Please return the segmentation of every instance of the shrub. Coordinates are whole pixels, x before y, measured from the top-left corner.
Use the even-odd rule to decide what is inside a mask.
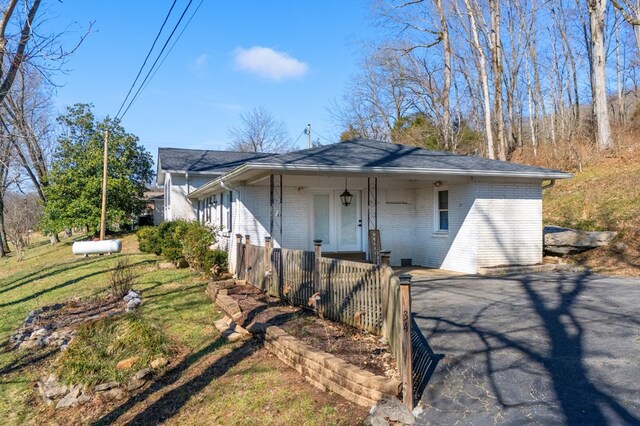
[[[117,263],[110,276],[110,289],[112,295],[118,298],[124,297],[132,288],[135,282],[135,275],[132,270],[129,261],[125,257],[117,260]]]
[[[213,229],[198,222],[190,222],[187,226],[179,230],[178,235],[182,243],[182,252],[190,267],[197,271],[206,273],[209,269],[210,247],[215,241],[215,233]]]
[[[209,248],[216,242],[215,229],[196,221],[189,222],[181,220],[162,223],[158,228],[143,228],[138,233],[139,244],[142,251],[160,254],[169,261],[176,263],[185,260],[192,269],[203,273],[216,275],[227,270],[227,253],[221,250],[213,250]]]
[[[214,277],[216,277],[223,273],[227,271],[228,265],[228,252],[221,250],[209,250],[206,255],[203,267],[204,271],[210,273]]]
[[[136,234],[138,239],[139,247],[140,251],[147,253],[155,253],[156,255],[160,255],[162,251],[162,241],[159,235],[158,228],[152,227],[142,227]]]

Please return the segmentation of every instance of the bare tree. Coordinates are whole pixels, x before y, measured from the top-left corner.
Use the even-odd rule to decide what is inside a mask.
[[[591,57],[592,64],[591,69],[591,80],[593,96],[593,106],[594,116],[596,123],[596,144],[599,150],[605,150],[613,147],[606,89],[606,57],[605,52],[604,29],[606,6],[606,0],[587,0],[587,8],[589,16],[589,21]]]
[[[29,243],[29,235],[36,227],[39,222],[42,215],[42,205],[35,194],[22,195],[15,193],[9,193],[5,198],[4,213],[6,233],[8,239],[14,247],[17,260],[22,261],[24,252]]]
[[[291,141],[290,137],[284,122],[277,120],[275,116],[270,112],[262,107],[258,107],[240,115],[240,124],[231,128],[229,131],[232,141],[230,146],[232,150],[243,152],[266,152],[273,153],[284,152],[290,149]]]

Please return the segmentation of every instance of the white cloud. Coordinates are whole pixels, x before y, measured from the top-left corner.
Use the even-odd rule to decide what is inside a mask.
[[[305,75],[308,70],[308,65],[289,55],[283,52],[279,52],[270,48],[258,46],[254,46],[247,49],[241,48],[237,49],[234,53],[234,60],[236,68],[256,75],[276,81],[279,81],[291,78],[299,78]]]

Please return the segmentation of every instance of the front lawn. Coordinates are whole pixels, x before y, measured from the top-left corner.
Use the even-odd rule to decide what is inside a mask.
[[[71,254],[71,239],[53,247],[43,243],[27,251],[23,262],[16,262],[14,258],[0,259],[0,396],[0,418],[6,424],[122,424],[126,423],[153,424],[163,421],[169,424],[360,424],[367,410],[353,405],[336,396],[321,392],[309,385],[294,371],[286,367],[254,341],[229,343],[220,337],[212,324],[220,316],[204,293],[205,280],[184,269],[160,270],[156,268],[157,257],[138,252],[135,236],[124,236],[123,253],[111,256],[75,257]],[[9,337],[20,325],[29,312],[40,307],[63,302],[73,297],[86,298],[103,296],[107,292],[109,272],[119,258],[127,258],[138,276],[135,288],[142,293],[142,305],[138,311],[142,327],[157,327],[168,340],[171,362],[150,385],[120,401],[99,403],[94,401],[76,408],[55,410],[44,405],[34,385],[37,380],[52,369],[60,353],[50,349],[35,351],[9,351],[6,345]],[[106,339],[132,319],[129,315],[99,324],[95,335],[86,335],[84,351],[98,357],[104,355],[97,346],[93,352],[89,347],[94,337],[95,345],[106,344],[100,339]],[[95,373],[101,377],[83,378],[85,383],[117,376],[110,366]]]

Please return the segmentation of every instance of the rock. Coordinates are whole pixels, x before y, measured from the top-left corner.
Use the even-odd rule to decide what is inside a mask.
[[[109,382],[105,383],[99,384],[94,387],[94,391],[99,392],[107,391],[116,388],[120,387],[120,383],[116,382]]]
[[[370,415],[365,419],[364,424],[364,426],[389,426],[389,422],[380,417]]]
[[[617,251],[621,252],[625,251],[628,247],[628,246],[626,243],[622,242],[616,242],[614,246]]]
[[[116,369],[119,370],[124,370],[132,368],[134,364],[138,362],[140,358],[139,356],[136,356],[129,358],[119,361],[116,365]]]
[[[131,379],[127,385],[127,389],[128,391],[132,391],[138,389],[143,386],[146,382],[145,380],[133,379]]]
[[[127,302],[131,301],[133,299],[140,299],[140,294],[133,290],[130,290],[123,298],[124,301]]]
[[[133,379],[136,380],[146,380],[153,375],[153,370],[149,368],[143,368],[145,369],[140,370],[134,374]]]
[[[31,332],[30,338],[31,340],[35,340],[41,337],[44,337],[49,335],[49,331],[45,328],[37,328],[32,334]]]
[[[125,390],[121,388],[115,388],[107,391],[101,394],[103,395],[110,399],[123,399],[126,395]]]
[[[159,262],[158,265],[158,269],[175,269],[176,267],[174,263],[170,262]]]
[[[128,301],[126,309],[126,312],[130,312],[134,310],[141,304],[141,300],[139,298],[135,298]]]
[[[39,349],[45,346],[45,342],[44,338],[40,337],[39,337],[35,340],[26,340],[21,343],[19,347],[20,350],[24,350]]]
[[[61,399],[56,405],[56,409],[66,408],[78,405],[78,399],[80,395],[82,389],[80,385],[75,385],[64,398]]]
[[[411,412],[400,400],[393,398],[386,398],[381,400],[374,406],[370,409],[370,416],[366,419],[369,420],[371,425],[387,425],[391,422],[395,422],[406,425],[411,425],[415,423],[415,418]]]
[[[567,255],[579,253],[609,244],[615,237],[618,233],[610,231],[584,231],[554,226],[547,226],[543,228],[544,240],[544,249],[545,253],[555,255]]]
[[[80,395],[76,400],[74,406],[81,405],[82,405],[90,401],[91,401],[91,397],[88,395]]]
[[[167,359],[163,357],[162,357],[152,360],[150,364],[151,368],[156,369],[161,368],[165,366],[169,363]]]

